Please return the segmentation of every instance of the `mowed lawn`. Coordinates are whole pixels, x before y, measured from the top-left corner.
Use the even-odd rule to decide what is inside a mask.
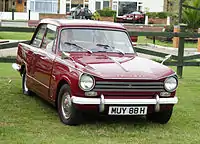
[[[25,32],[0,32],[0,40],[6,39],[9,40],[31,40],[33,33]]]
[[[21,87],[21,78],[18,73],[11,68],[11,64],[6,64],[0,63],[0,138],[0,143],[4,144],[15,143],[26,143],[30,144],[35,143],[42,143],[50,144],[55,143],[57,144],[62,143],[64,144],[69,143],[80,144],[78,143],[91,144],[120,144],[124,143],[137,144],[166,144],[170,143],[179,144],[188,144],[192,143],[195,144],[200,142],[200,67],[188,67],[184,69],[184,78],[179,81],[179,86],[177,94],[179,98],[179,103],[175,106],[172,118],[167,125],[163,125],[147,122],[143,117],[137,117],[125,119],[110,118],[106,118],[102,120],[93,119],[86,120],[83,125],[72,127],[74,126],[67,126],[62,124],[59,119],[56,111],[53,107],[36,96],[29,97],[22,94]],[[13,82],[9,83],[10,79]]]

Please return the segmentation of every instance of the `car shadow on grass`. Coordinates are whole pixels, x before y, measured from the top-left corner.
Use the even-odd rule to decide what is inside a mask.
[[[146,126],[153,124],[147,120],[145,116],[113,116],[105,115],[101,115],[97,113],[83,113],[83,118],[81,121],[81,125],[94,125],[98,124],[103,125],[108,125],[112,124],[123,125]],[[30,95],[30,99],[34,99],[38,104],[41,108],[46,110],[45,114],[47,114],[49,112],[50,114],[55,113],[55,115],[52,115],[52,117],[57,116],[58,121],[59,120],[59,116],[58,116],[56,107],[48,102],[42,98],[35,94],[34,93],[31,97]]]
[[[147,125],[151,123],[145,119],[147,118],[144,116],[115,116],[105,115],[89,114],[85,114],[83,117],[83,123],[81,124],[97,124],[95,123],[104,124],[121,124],[138,125]]]

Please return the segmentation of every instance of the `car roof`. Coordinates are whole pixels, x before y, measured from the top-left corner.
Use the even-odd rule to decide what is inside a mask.
[[[106,28],[121,29],[125,30],[125,29],[122,24],[111,22],[102,21],[86,20],[70,19],[72,20],[64,19],[44,19],[39,22],[41,23],[45,23],[54,25],[62,27],[66,26],[67,27],[93,27]]]

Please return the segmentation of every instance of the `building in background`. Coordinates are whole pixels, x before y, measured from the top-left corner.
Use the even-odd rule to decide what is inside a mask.
[[[117,15],[121,15],[134,11],[141,11],[156,12],[160,12],[164,11],[164,0],[59,0],[60,2],[59,12],[60,14],[64,14],[69,11],[71,10],[71,8],[78,6],[79,3],[82,7],[87,7],[93,12],[95,12],[97,10],[110,7],[112,9],[117,11]]]
[[[14,9],[18,12],[26,12],[30,9],[32,12],[47,13],[55,13],[66,14],[66,12],[68,12],[73,8],[78,6],[79,5],[83,7],[87,7],[92,11],[90,12],[94,12],[97,10],[110,7],[112,9],[117,11],[117,15],[120,16],[127,13],[135,11],[140,11],[147,12],[145,11],[152,12],[160,12],[165,10],[167,5],[167,0],[0,0],[0,11],[10,11]]]
[[[26,0],[0,0],[0,11],[5,12],[12,11],[12,9],[13,9],[18,12],[25,12],[27,11],[26,4],[27,4]]]
[[[59,9],[58,11],[58,0],[27,0],[27,10],[31,10],[32,12],[47,13],[58,13]]]

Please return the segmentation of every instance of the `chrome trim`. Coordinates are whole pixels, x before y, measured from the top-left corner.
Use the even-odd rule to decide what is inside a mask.
[[[122,84],[126,83],[127,84],[131,84],[144,85],[164,85],[163,82],[116,82],[102,81],[96,81],[96,84]]]
[[[22,68],[21,67],[19,64],[13,63],[12,66],[13,69],[17,71],[18,71]]]
[[[105,92],[123,92],[121,91],[128,92],[160,92],[166,90],[164,89],[97,89],[95,88],[92,90],[102,92],[102,91]]]
[[[102,93],[100,99],[99,112],[103,112],[105,109],[105,102],[104,95]]]
[[[122,68],[125,72],[129,72],[127,69],[122,66],[119,62],[115,60],[111,57],[107,56],[107,57],[113,61]]]
[[[173,76],[167,77],[164,82],[164,88],[167,92],[171,92],[170,93],[175,91],[177,89],[178,85],[178,80],[176,76],[175,75]],[[176,79],[176,83],[177,83],[176,87],[172,90],[170,91],[166,89],[165,84],[166,80],[170,78],[171,78],[171,77]]]
[[[80,89],[87,92],[87,91],[91,91],[95,86],[95,80],[93,76],[85,73],[82,73],[81,75],[80,73],[79,80],[78,84]],[[92,78],[93,80],[93,86],[89,89],[86,90],[82,88],[80,84],[81,78],[83,75],[86,75]]]
[[[34,81],[42,85],[48,89],[49,89],[51,88],[47,86],[41,82],[27,74],[26,75],[30,78],[34,80]]]
[[[112,82],[106,81],[97,81],[95,86],[94,89],[96,91],[106,91],[110,92],[111,91],[115,91],[119,92],[119,91],[136,92],[142,91],[149,92],[160,92],[165,91],[164,87],[164,83],[162,82],[145,82],[147,83],[143,82],[116,82],[110,81]]]
[[[156,99],[155,112],[159,112],[160,110],[160,99],[158,95],[156,95]]]
[[[147,105],[164,104],[177,104],[178,100],[177,96],[172,98],[159,98],[159,100],[153,99],[104,99],[104,104],[107,105],[113,104],[124,105],[132,104],[137,105]],[[71,98],[73,103],[78,104],[86,104],[90,105],[95,104],[99,105],[101,104],[102,98],[89,98],[73,96]]]

